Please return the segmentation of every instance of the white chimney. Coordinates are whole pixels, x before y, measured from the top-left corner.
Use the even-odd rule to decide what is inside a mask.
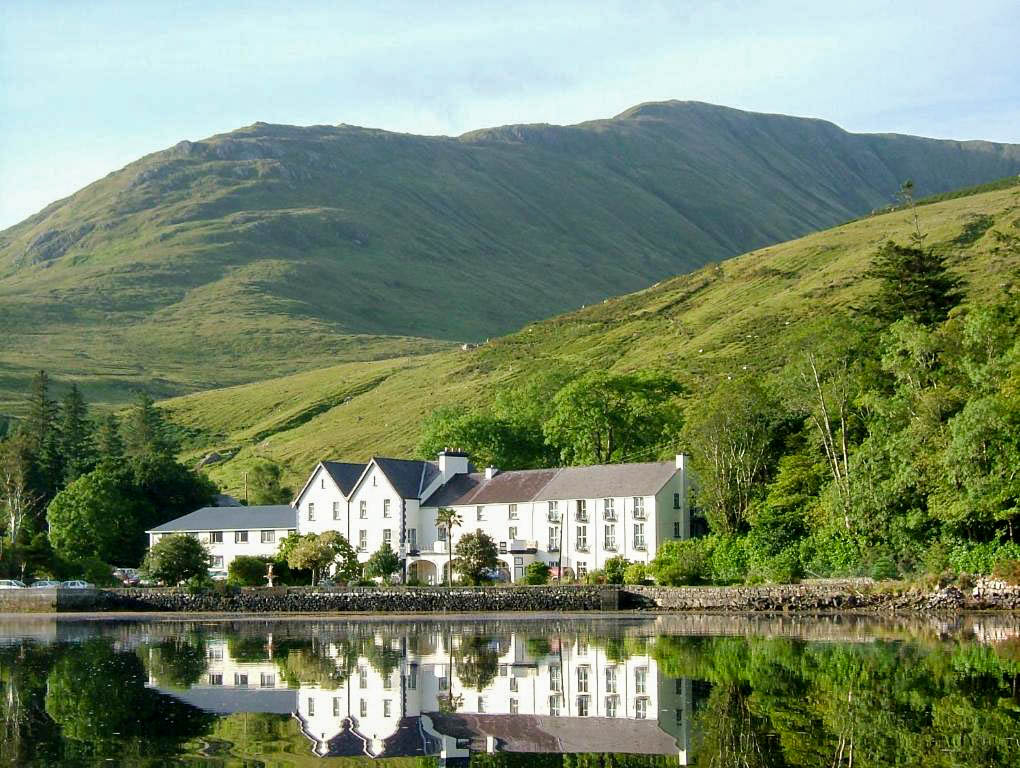
[[[500,470],[496,467],[490,466],[485,469],[485,476],[486,480],[490,480],[499,473]]]
[[[455,475],[468,473],[468,457],[466,453],[454,452],[445,450],[438,453],[438,463],[441,476],[444,484]]]

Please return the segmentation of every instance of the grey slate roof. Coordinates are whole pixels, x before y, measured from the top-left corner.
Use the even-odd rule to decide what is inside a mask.
[[[658,492],[676,472],[675,461],[666,462],[619,464],[561,468],[550,482],[534,497],[534,501],[581,498],[596,498],[612,496],[637,496],[652,495]]]
[[[288,505],[270,505],[272,506],[205,507],[182,517],[170,521],[148,531],[154,533],[215,530],[280,529],[297,529],[297,510]]]
[[[373,460],[383,473],[400,496],[406,499],[419,499],[422,491],[438,473],[438,467],[435,462],[416,460],[409,460],[374,457]]]
[[[423,502],[423,506],[450,506],[539,501],[565,499],[652,495],[658,492],[676,472],[675,462],[665,462],[587,466],[501,472],[488,481],[481,472],[457,476],[439,489]]]
[[[352,463],[333,461],[322,461],[324,467],[345,497],[349,497],[357,481],[367,465],[363,463]]]

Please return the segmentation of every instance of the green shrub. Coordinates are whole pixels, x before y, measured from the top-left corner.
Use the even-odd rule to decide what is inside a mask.
[[[98,558],[90,557],[69,564],[69,572],[75,574],[70,578],[81,578],[88,582],[101,587],[118,585],[117,581],[112,574],[113,568]]]
[[[997,563],[1008,560],[1020,559],[1020,544],[1013,542],[1003,542],[994,541],[982,543],[964,542],[958,543],[950,549],[949,556],[950,566],[955,573],[967,573],[983,575],[991,574]]]
[[[872,563],[869,569],[869,575],[876,580],[890,580],[899,577],[899,570],[893,558],[888,553],[883,553],[876,558]]]
[[[777,584],[788,584],[797,583],[803,576],[799,547],[791,546],[774,555],[766,557],[755,563],[749,575],[749,581],[756,582],[765,582]]]
[[[1003,559],[995,563],[992,570],[992,576],[1009,584],[1014,585],[1020,585],[1020,559]]]
[[[531,585],[542,585],[548,583],[550,571],[546,563],[540,561],[536,561],[529,564],[525,570],[524,583]]]
[[[826,577],[836,576],[857,575],[861,574],[861,559],[859,544],[848,536],[844,530],[834,529],[824,529],[816,532],[801,543],[801,561],[804,565],[806,572],[812,575]]]
[[[675,586],[702,583],[710,577],[710,558],[713,541],[707,538],[679,541],[666,541],[659,549],[648,570],[659,585]]]
[[[266,586],[268,582],[266,577],[269,564],[274,563],[274,582],[276,578],[277,567],[271,557],[238,556],[228,565],[228,583],[235,586],[246,586],[250,587],[261,586]]]
[[[748,545],[746,537],[731,536],[727,537],[709,537],[705,545],[710,553],[710,567],[708,576],[714,583],[723,584],[741,583],[746,579],[749,569],[749,558]]]
[[[643,563],[632,563],[625,568],[624,582],[629,585],[641,585],[650,583],[647,566]]]
[[[598,569],[587,572],[584,578],[585,583],[589,585],[600,585],[608,583],[605,571],[601,569]]]
[[[623,584],[625,579],[625,572],[629,562],[625,557],[618,555],[608,559],[605,563],[604,568],[607,583],[612,584]]]

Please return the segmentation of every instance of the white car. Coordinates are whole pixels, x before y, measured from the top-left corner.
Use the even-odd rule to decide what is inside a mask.
[[[85,581],[81,580],[70,580],[62,583],[60,587],[67,589],[88,589],[92,588],[92,585]]]
[[[34,589],[53,588],[57,588],[61,587],[61,582],[52,580],[43,580],[35,582],[30,587]]]
[[[26,585],[22,582],[18,580],[6,579],[0,581],[0,590],[25,589]]]
[[[228,580],[228,573],[225,571],[216,570],[209,572],[210,579],[215,582],[222,582]]]

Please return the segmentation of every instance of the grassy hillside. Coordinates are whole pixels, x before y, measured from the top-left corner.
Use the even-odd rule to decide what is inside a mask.
[[[377,362],[347,363],[259,383],[173,399],[165,403],[176,421],[186,425],[192,457],[213,449],[235,453],[235,457],[212,469],[213,477],[233,492],[239,491],[241,473],[255,455],[285,463],[293,483],[303,479],[310,466],[323,457],[363,459],[372,454],[409,455],[418,439],[421,419],[438,405],[482,403],[507,382],[553,370],[662,368],[674,372],[696,389],[734,372],[768,370],[784,357],[784,347],[808,318],[857,304],[875,287],[862,277],[876,248],[889,237],[905,241],[909,226],[905,211],[893,211],[758,251],[663,282],[651,288],[531,325],[469,351],[456,350]],[[993,190],[931,203],[917,209],[930,242],[945,250],[955,271],[965,278],[970,295],[991,296],[1020,273],[1020,186],[1016,182],[993,185]]]
[[[458,138],[403,135],[343,125],[303,127],[258,124],[146,156],[0,234],[0,412],[17,408],[31,371],[44,366],[59,378],[79,380],[91,399],[118,401],[139,384],[169,396],[330,364],[436,352],[456,340],[479,340],[724,258],[859,216],[890,203],[902,179],[914,178],[918,194],[935,193],[1020,172],[1020,146],[934,140],[894,135],[853,135],[823,121],[750,113],[698,103],[671,102],[638,106],[614,118],[572,126],[512,126],[470,133]]]

